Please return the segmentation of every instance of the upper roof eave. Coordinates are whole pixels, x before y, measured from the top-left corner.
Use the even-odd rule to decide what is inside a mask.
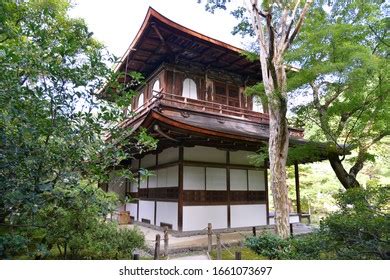
[[[186,27],[175,22],[164,16],[151,7],[149,7],[146,15],[140,28],[132,42],[124,54],[114,68],[114,71],[118,71],[126,60],[126,58],[135,47],[142,36],[145,30],[152,21],[153,17],[154,18],[171,27],[172,28],[179,30],[191,36],[193,36],[201,40],[206,41],[213,44],[223,48],[240,54],[246,50],[242,49],[221,41],[202,34]]]

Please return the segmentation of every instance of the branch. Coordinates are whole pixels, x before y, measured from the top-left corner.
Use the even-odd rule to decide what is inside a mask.
[[[290,46],[300,30],[307,12],[313,1],[314,0],[307,0],[303,8],[298,20],[295,28],[290,38],[286,37],[286,42],[281,50],[282,54]],[[290,31],[294,20],[295,15],[297,6],[299,2],[298,0],[294,8],[293,13],[294,13],[291,24],[290,25],[289,29]],[[289,31],[287,35],[290,33]]]
[[[383,44],[388,47],[390,47],[390,45],[384,41],[382,37],[380,37],[371,25],[368,25],[369,29],[373,32],[376,38]],[[386,35],[382,36],[385,37],[385,36]],[[385,31],[386,33],[386,30]]]

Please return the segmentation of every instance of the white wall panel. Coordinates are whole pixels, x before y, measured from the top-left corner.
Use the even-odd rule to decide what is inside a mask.
[[[248,165],[253,165],[249,157],[251,155],[255,155],[255,153],[254,152],[244,151],[233,151],[235,152],[230,152],[230,162],[231,164]]]
[[[265,190],[265,183],[264,170],[250,170],[248,171],[249,181],[249,190],[253,190],[257,191],[261,190]]]
[[[226,169],[222,168],[211,168],[207,167],[206,170],[206,190],[225,190],[227,189],[226,182]]]
[[[130,186],[130,192],[138,192],[138,179],[134,179],[136,180],[129,182]]]
[[[177,224],[178,226],[178,203],[174,202],[157,202],[156,219],[156,225],[159,226],[161,222],[165,223],[172,224],[173,230],[177,230],[178,229]]]
[[[135,203],[127,203],[126,206],[126,211],[129,211],[130,212],[130,216],[133,216],[136,221],[137,219],[137,204]]]
[[[147,188],[147,178],[141,178],[140,183],[139,189],[140,188]]]
[[[157,177],[157,187],[162,188],[167,186],[167,170],[168,169],[164,168],[156,171]]]
[[[184,149],[184,160],[191,161],[211,162],[216,163],[226,163],[226,152],[215,148],[209,147],[200,146],[196,146],[194,147],[190,147],[192,148],[186,147]]]
[[[266,212],[266,204],[257,204],[255,205],[231,205],[231,227],[246,227],[263,225],[267,225]]]
[[[289,223],[299,223],[299,216],[297,215],[290,215],[289,219]],[[274,218],[270,218],[269,223],[271,224],[269,225],[273,225],[275,224],[275,220]]]
[[[152,175],[148,177],[148,187],[151,188],[157,188],[158,180],[158,172],[154,171]]]
[[[156,171],[155,172],[157,175],[157,187],[161,188],[164,187],[177,187],[178,185],[178,166],[171,166],[173,167],[163,168]]]
[[[183,206],[183,231],[201,230],[207,227],[208,223],[212,223],[212,228],[215,229],[227,228],[227,205],[220,205],[218,206]]]
[[[184,166],[183,171],[183,189],[188,190],[204,190],[205,188],[205,169],[204,167],[200,167]]]
[[[146,168],[151,167],[156,165],[156,155],[154,154],[148,154],[142,158],[141,161],[141,168]]]
[[[163,150],[158,156],[158,164],[170,163],[173,162],[178,161],[179,157],[179,148],[175,148],[173,147]]]
[[[247,170],[235,169],[230,169],[230,189],[233,190],[247,190],[247,183],[248,185],[247,178]]]
[[[167,170],[167,175],[166,182],[167,180],[166,186],[169,187],[178,187],[178,166],[173,166],[166,168]]]
[[[151,224],[154,224],[154,201],[146,201],[140,200],[139,203],[139,221],[142,221],[142,219],[146,219],[150,220]]]

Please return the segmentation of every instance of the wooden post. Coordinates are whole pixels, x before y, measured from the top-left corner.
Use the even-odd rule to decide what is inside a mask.
[[[217,248],[217,260],[221,260],[222,259],[221,252],[221,238],[220,233],[218,233],[216,234]]]
[[[252,230],[253,232],[253,236],[256,236],[256,227],[253,227]]]
[[[235,260],[241,260],[241,252],[240,251],[236,251],[235,254]]]
[[[134,253],[136,254],[133,254],[133,260],[139,260],[140,256],[138,253]]]
[[[160,255],[160,240],[161,238],[159,234],[156,235],[155,245],[154,260],[158,260]]]
[[[208,228],[207,226],[208,230],[208,253],[211,253],[212,247],[212,224],[210,223],[208,223]]]
[[[290,235],[293,236],[293,225],[294,224],[290,223]]]
[[[166,225],[164,228],[164,256],[167,257],[168,255],[168,228]]]
[[[297,212],[299,216],[299,221],[301,221],[301,210],[300,193],[300,189],[299,174],[299,170],[298,163],[296,162],[294,163],[295,179],[295,184],[296,198],[296,202]]]

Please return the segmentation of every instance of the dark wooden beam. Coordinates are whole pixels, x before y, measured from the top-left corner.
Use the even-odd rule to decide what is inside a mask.
[[[183,200],[184,196],[183,191],[183,186],[184,170],[183,165],[184,153],[184,149],[181,145],[181,147],[179,147],[179,171],[178,178],[179,176],[178,201],[178,230],[181,231],[183,230]]]
[[[230,189],[231,185],[230,180],[230,166],[229,168],[230,160],[230,155],[229,151],[226,151],[226,176],[227,194],[227,224],[228,228],[231,228],[231,214]]]
[[[300,190],[299,173],[299,167],[297,162],[295,162],[294,165],[295,180],[295,184],[296,198],[297,212],[299,215],[300,217],[301,211],[300,194]]]

